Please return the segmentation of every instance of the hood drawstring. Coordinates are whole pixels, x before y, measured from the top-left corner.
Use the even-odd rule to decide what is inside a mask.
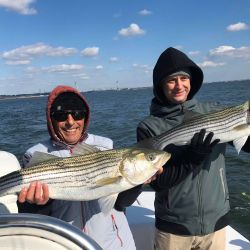
[[[117,226],[114,215],[112,213],[111,216],[113,227],[114,232],[116,229],[117,237],[119,240],[121,244],[121,247],[123,247],[123,241],[119,234],[118,226]]]

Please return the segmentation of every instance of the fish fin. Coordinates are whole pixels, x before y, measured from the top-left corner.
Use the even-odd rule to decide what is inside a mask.
[[[98,186],[102,186],[112,184],[118,181],[121,177],[122,176],[115,176],[117,177],[104,178],[97,180],[96,183]]]
[[[72,150],[72,155],[81,155],[93,153],[100,151],[99,149],[91,145],[89,145],[85,143],[80,143],[76,145]]]
[[[248,138],[248,136],[245,136],[234,140],[233,143],[234,147],[235,147],[238,154],[240,153],[241,149],[244,145],[246,142]]]
[[[242,147],[243,147],[247,140],[250,133],[250,126],[247,124],[243,124],[238,126],[233,129],[234,130],[237,132],[245,133],[246,135],[234,140],[233,143],[235,147],[238,154],[239,154],[240,151]]]
[[[27,165],[27,167],[31,167],[32,166],[49,160],[58,159],[59,157],[57,156],[42,152],[40,152],[36,151],[32,156],[32,157]]]
[[[98,198],[99,207],[100,205],[100,210],[106,215],[111,211],[115,204],[116,200],[118,196],[118,192],[117,194],[110,195],[105,197],[103,197],[99,199]]]

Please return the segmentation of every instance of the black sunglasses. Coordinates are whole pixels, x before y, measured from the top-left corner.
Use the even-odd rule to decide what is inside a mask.
[[[85,118],[86,117],[86,113],[85,111],[77,110],[71,110],[67,111],[61,111],[51,112],[51,118],[52,118],[57,121],[59,122],[66,121],[68,117],[69,114],[71,114],[71,116],[72,116],[74,120],[81,120]]]

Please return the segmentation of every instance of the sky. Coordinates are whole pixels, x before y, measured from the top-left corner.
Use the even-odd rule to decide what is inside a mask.
[[[205,83],[236,80],[250,79],[250,0],[216,0],[203,1],[191,0],[187,1],[147,0],[0,0],[0,95],[30,94],[48,92],[58,85],[69,85],[83,91],[123,88],[145,87],[152,86],[152,71],[159,56],[167,47],[174,47],[184,52],[203,69]]]

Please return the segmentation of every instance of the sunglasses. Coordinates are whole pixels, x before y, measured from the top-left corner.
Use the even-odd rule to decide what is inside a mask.
[[[68,119],[68,115],[71,114],[71,116],[72,116],[74,120],[81,120],[85,118],[87,116],[85,111],[77,110],[70,110],[68,111],[61,111],[51,112],[51,118],[52,118],[57,121],[59,122],[66,121]]]

